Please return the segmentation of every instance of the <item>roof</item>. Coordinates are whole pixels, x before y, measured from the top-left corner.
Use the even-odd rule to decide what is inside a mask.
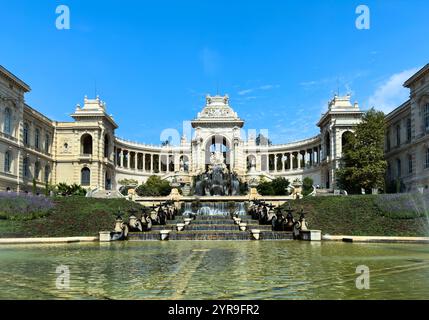
[[[0,74],[1,74],[13,82],[26,92],[32,91],[31,90],[30,86],[16,76],[4,67],[1,64],[0,66]]]
[[[405,87],[409,88],[413,82],[414,82],[423,76],[428,72],[429,72],[429,63],[428,63],[421,69],[410,78],[404,83],[404,87]]]

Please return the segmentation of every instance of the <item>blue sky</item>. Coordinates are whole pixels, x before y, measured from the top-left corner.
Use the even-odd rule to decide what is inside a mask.
[[[182,121],[193,119],[204,105],[206,93],[229,93],[232,106],[246,122],[246,129],[268,129],[274,143],[285,143],[313,136],[318,133],[316,122],[339,86],[341,94],[352,93],[363,109],[373,106],[388,112],[406,100],[409,93],[400,86],[413,71],[429,62],[428,20],[429,2],[424,0],[368,0],[246,1],[56,1],[52,0],[30,1],[0,1],[2,16],[0,23],[0,63],[30,85],[33,91],[27,95],[27,103],[55,120],[68,121],[77,103],[83,103],[83,96],[93,97],[96,90],[121,128],[116,132],[121,137],[146,143],[159,144],[161,130],[168,128],[182,129]],[[371,9],[371,25],[369,31],[355,28],[356,6],[366,4]],[[69,6],[71,13],[71,30],[57,30],[55,8],[61,4]]]

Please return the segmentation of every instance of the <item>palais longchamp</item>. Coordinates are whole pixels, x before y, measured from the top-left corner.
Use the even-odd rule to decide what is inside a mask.
[[[36,188],[42,190],[46,184],[75,183],[93,191],[110,193],[119,190],[121,180],[131,179],[143,184],[150,176],[157,175],[166,180],[180,183],[184,191],[190,188],[194,178],[205,172],[214,158],[221,159],[232,173],[243,182],[251,182],[263,178],[270,180],[280,177],[293,181],[311,177],[316,185],[328,193],[336,188],[335,173],[341,162],[342,150],[346,136],[354,131],[363,114],[357,103],[352,104],[349,95],[343,97],[335,96],[317,124],[320,129],[319,135],[301,141],[278,145],[264,143],[252,136],[245,140],[240,133],[245,123],[230,106],[228,96],[207,96],[205,106],[192,122],[193,134],[191,141],[183,137],[179,145],[152,146],[128,141],[115,136],[115,130],[119,127],[107,112],[105,104],[99,99],[84,99],[84,106],[77,106],[70,122],[59,122],[50,119],[25,103],[25,94],[31,90],[30,86],[0,65],[0,191],[30,192]],[[387,181],[401,180],[405,192],[422,191],[429,188],[429,63],[405,82],[404,86],[410,90],[410,98],[386,116],[385,156],[388,162]]]

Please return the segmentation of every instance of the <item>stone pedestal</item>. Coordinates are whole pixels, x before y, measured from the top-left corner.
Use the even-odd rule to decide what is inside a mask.
[[[99,234],[99,241],[102,242],[111,242],[111,232],[109,231],[100,231]]]
[[[322,241],[321,230],[301,230],[300,233],[300,239],[306,241]]]

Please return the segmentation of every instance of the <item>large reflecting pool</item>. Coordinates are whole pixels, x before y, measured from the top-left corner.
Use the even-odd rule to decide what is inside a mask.
[[[381,244],[320,243],[294,242],[244,242],[156,242],[97,244],[82,244],[31,246],[0,246],[0,299],[7,299],[295,299],[429,299],[429,245]],[[356,268],[361,264],[370,268],[370,290],[360,290],[356,289]],[[70,290],[60,290],[56,289],[57,268],[61,265],[69,266],[70,274]]]

